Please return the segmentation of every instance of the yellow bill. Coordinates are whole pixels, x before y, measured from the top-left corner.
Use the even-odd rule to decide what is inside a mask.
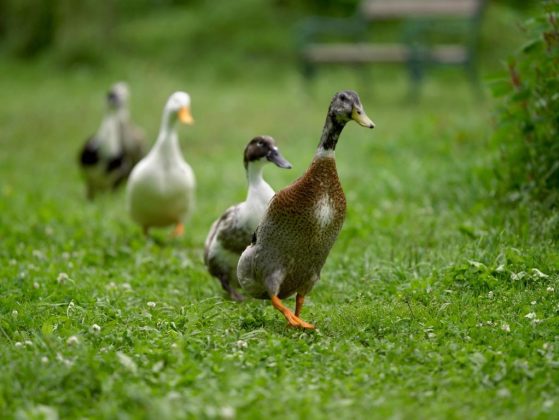
[[[365,127],[369,128],[373,128],[376,126],[375,125],[372,120],[368,117],[362,109],[355,107],[354,106],[352,113],[352,119],[362,126]]]
[[[182,123],[190,125],[194,124],[194,120],[191,114],[190,108],[186,106],[183,106],[178,112],[179,119]]]

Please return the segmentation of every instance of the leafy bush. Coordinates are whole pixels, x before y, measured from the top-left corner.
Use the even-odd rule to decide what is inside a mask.
[[[502,96],[502,102],[498,112],[497,129],[495,137],[501,150],[500,159],[496,166],[499,183],[499,192],[512,201],[525,200],[537,200],[551,207],[555,207],[559,193],[559,1],[554,0],[541,3],[540,15],[527,21],[523,27],[529,41],[508,62],[508,78],[494,82],[492,86],[495,96]]]

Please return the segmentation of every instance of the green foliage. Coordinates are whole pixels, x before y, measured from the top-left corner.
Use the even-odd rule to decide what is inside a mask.
[[[30,0],[26,1],[10,0],[6,0],[0,7],[0,26],[5,36],[8,49],[15,55],[21,57],[32,57],[51,45],[55,36],[55,17],[56,9],[54,0]]]
[[[508,194],[508,199],[535,199],[551,206],[556,206],[559,196],[559,111],[559,1],[542,2],[540,16],[527,21],[523,28],[526,33],[527,41],[521,49],[508,63],[508,79],[497,80],[492,85],[495,96],[503,96],[498,116],[498,129],[495,137],[502,150],[497,170],[501,183],[501,191]]]

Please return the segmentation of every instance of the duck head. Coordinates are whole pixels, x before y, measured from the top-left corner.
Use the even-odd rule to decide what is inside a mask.
[[[244,151],[244,163],[245,169],[248,169],[249,164],[256,162],[263,162],[261,163],[271,162],[281,168],[290,169],[292,166],[281,154],[274,140],[271,136],[262,135],[254,138],[249,142]]]
[[[327,117],[317,152],[319,156],[325,153],[329,155],[334,152],[339,136],[348,121],[354,120],[363,127],[374,128],[375,125],[366,114],[364,110],[359,97],[356,92],[350,90],[346,90],[335,93],[328,110]]]
[[[347,90],[336,93],[332,100],[328,113],[330,117],[334,119],[335,121],[344,125],[351,120],[355,121],[361,126],[374,129],[375,125],[365,113],[359,97],[356,92],[350,90]]]
[[[194,122],[191,112],[190,108],[191,100],[189,94],[181,91],[177,91],[170,96],[166,104],[164,109],[164,113],[168,116],[170,124],[178,120],[183,124],[192,125]]]
[[[126,107],[128,103],[129,96],[129,92],[128,85],[124,82],[118,82],[111,86],[106,96],[107,102],[109,109],[114,110],[118,110]]]

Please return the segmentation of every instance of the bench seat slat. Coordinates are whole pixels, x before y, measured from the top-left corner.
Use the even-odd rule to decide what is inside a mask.
[[[410,49],[404,45],[400,44],[337,43],[331,43],[329,44],[311,44],[306,47],[303,52],[304,58],[308,61],[316,63],[360,63],[383,62],[404,62],[412,58]],[[466,61],[468,57],[468,53],[466,49],[459,45],[437,45],[425,50],[419,58],[424,58],[447,64],[462,63]]]

